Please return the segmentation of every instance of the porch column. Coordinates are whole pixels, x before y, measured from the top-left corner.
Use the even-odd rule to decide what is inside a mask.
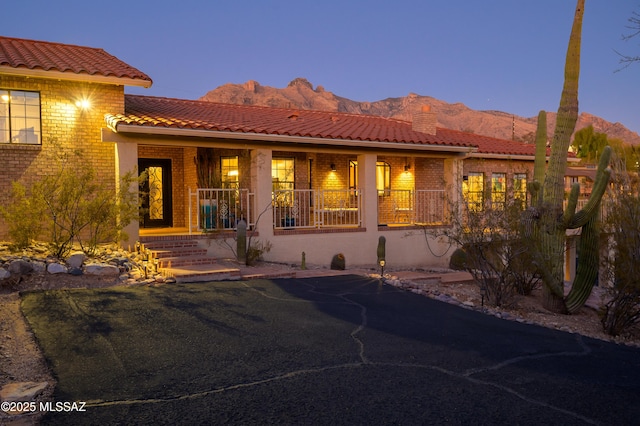
[[[463,201],[462,196],[463,170],[463,160],[456,158],[444,159],[444,175],[445,203],[446,215],[450,215],[449,205],[461,206]]]
[[[268,149],[255,149],[251,151],[251,182],[252,189],[255,194],[255,203],[253,216],[257,222],[256,227],[260,234],[261,239],[268,240],[273,237],[273,211],[271,206],[272,202],[272,177],[271,173],[272,161],[272,151]]]
[[[377,230],[378,220],[378,200],[376,184],[376,170],[377,154],[359,154],[357,158],[358,185],[361,192],[362,204],[362,226]]]
[[[134,142],[115,142],[115,171],[116,191],[119,191],[121,183],[120,177],[129,172],[137,176],[138,156],[138,144]],[[123,231],[127,234],[128,238],[127,243],[123,243],[124,247],[128,244],[132,245],[139,240],[139,222],[137,218],[124,227]],[[131,192],[136,193],[139,191],[137,180],[133,180],[129,189]]]

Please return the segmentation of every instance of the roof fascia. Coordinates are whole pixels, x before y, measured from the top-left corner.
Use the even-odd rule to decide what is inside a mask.
[[[0,74],[28,77],[61,80],[90,82],[117,85],[132,86],[137,86],[147,88],[151,87],[152,81],[148,80],[127,78],[128,77],[121,77],[85,74],[79,74],[70,72],[50,71],[39,69],[34,69],[7,67],[0,67]]]
[[[506,160],[535,161],[535,155],[527,155],[505,154],[496,154],[478,153],[476,152],[469,155],[470,158],[495,159]],[[567,162],[573,163],[581,161],[575,158],[568,158]],[[548,159],[551,157],[547,156],[546,158]]]
[[[244,133],[238,132],[189,129],[163,128],[134,125],[117,124],[115,130],[112,125],[108,128],[118,133],[129,133],[153,135],[188,137],[255,140],[260,141],[294,143],[320,145],[391,149],[402,150],[425,151],[448,152],[467,154],[475,152],[478,148],[472,147],[464,147],[441,145],[425,145],[387,142],[344,139],[335,139],[285,135],[254,133]]]

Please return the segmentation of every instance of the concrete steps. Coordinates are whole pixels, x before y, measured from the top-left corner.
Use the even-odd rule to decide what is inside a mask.
[[[157,259],[158,272],[167,277],[174,278],[177,283],[216,281],[221,280],[236,280],[241,278],[240,269],[226,264],[221,264],[214,258],[207,255],[207,250],[199,247],[198,241],[187,238],[179,239],[174,237],[165,239],[161,237],[149,237],[142,240],[144,249],[149,251],[151,258]]]

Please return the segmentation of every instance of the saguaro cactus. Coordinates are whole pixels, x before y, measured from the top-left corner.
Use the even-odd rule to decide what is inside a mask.
[[[598,268],[598,214],[602,197],[608,183],[610,172],[608,165],[611,152],[608,146],[601,157],[593,190],[590,198],[584,209],[575,212],[580,190],[579,184],[574,184],[569,195],[567,208],[563,212],[564,190],[564,178],[571,135],[574,131],[578,115],[578,85],[580,66],[580,55],[582,20],[585,0],[578,0],[565,63],[565,79],[551,149],[551,153],[546,173],[540,165],[544,163],[546,137],[537,137],[536,162],[534,174],[534,182],[530,186],[533,204],[525,216],[524,223],[534,241],[536,265],[543,281],[543,306],[551,311],[567,313],[575,312],[585,303],[595,282]],[[583,228],[580,244],[581,256],[572,288],[568,295],[564,296],[564,276],[563,269],[566,238],[566,229]],[[542,131],[539,124],[538,131]]]

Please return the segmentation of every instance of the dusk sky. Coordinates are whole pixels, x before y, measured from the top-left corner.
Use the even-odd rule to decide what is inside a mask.
[[[535,117],[540,109],[556,112],[562,88],[564,61],[576,0],[439,0],[361,0],[283,1],[278,0],[230,1],[205,0],[108,2],[19,0],[3,5],[2,35],[101,48],[152,77],[154,83],[150,89],[127,88],[125,92],[195,100],[220,85],[254,80],[263,85],[281,88],[299,76],[336,94],[357,101],[373,101],[415,93],[482,110],[498,110],[526,117]],[[616,51],[640,56],[640,37],[627,42],[622,40],[633,12],[640,12],[640,0],[587,0],[583,28],[580,109],[640,133],[640,63],[621,70]]]

